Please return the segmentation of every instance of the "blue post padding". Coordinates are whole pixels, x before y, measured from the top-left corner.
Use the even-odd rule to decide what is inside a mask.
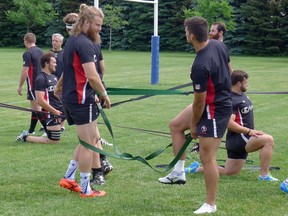
[[[159,45],[160,37],[158,36],[152,36],[151,42],[152,41],[151,51],[152,55],[151,64],[151,84],[158,84],[159,80]]]

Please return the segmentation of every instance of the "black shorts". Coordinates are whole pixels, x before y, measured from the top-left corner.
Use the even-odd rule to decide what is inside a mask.
[[[71,125],[75,124],[78,125],[83,125],[94,121],[98,118],[99,114],[99,111],[95,103],[87,104],[77,104],[63,103],[64,111],[65,115],[67,119],[68,124]]]
[[[234,136],[230,136],[229,139],[226,140],[226,144],[227,154],[228,158],[233,159],[247,159],[248,154],[245,149],[245,148],[250,137],[251,136],[240,134],[235,134]]]
[[[33,101],[37,99],[36,98],[35,91],[33,90],[30,91],[29,89],[27,92],[27,100]]]
[[[228,123],[230,118],[230,115],[226,115],[228,116],[223,116],[222,118],[216,119],[207,119],[206,117],[202,117],[197,125],[197,135],[203,137],[207,137],[222,138],[227,128]]]

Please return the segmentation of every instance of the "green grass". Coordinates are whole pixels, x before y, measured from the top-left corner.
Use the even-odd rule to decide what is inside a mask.
[[[66,126],[66,130],[59,145],[24,144],[15,142],[15,137],[24,129],[28,129],[30,113],[8,109],[0,107],[0,135],[1,139],[0,146],[1,150],[0,165],[0,215],[10,216],[19,215],[31,216],[48,215],[149,215],[153,216],[180,215],[189,215],[205,201],[205,187],[203,175],[199,174],[187,176],[187,183],[183,186],[172,186],[159,184],[157,179],[167,173],[158,173],[138,162],[121,160],[109,158],[114,167],[113,172],[107,176],[107,185],[96,188],[106,190],[108,196],[103,198],[89,199],[80,199],[78,194],[71,193],[59,187],[58,182],[64,174],[76,145],[78,141],[75,132],[75,127]],[[189,82],[190,67],[195,55],[186,53],[160,53],[160,81],[158,85],[150,85],[150,53],[136,52],[103,52],[107,69],[104,82],[110,87],[167,89]],[[288,215],[287,201],[288,196],[280,191],[279,187],[280,183],[261,182],[257,181],[258,171],[243,170],[239,176],[233,177],[221,176],[217,200],[218,210],[215,215]],[[157,96],[124,104],[105,111],[112,125],[119,125],[168,132],[169,121],[193,100],[193,95],[187,96]],[[272,171],[272,175],[283,181],[288,175],[288,166],[287,157],[288,153],[287,118],[288,95],[263,95],[249,94],[254,104],[255,122],[256,128],[273,135],[276,143],[274,155],[271,165],[280,167],[281,171]],[[231,56],[233,69],[244,69],[250,74],[249,91],[287,91],[288,75],[288,58],[239,57]],[[17,89],[22,62],[22,54],[25,49],[0,49],[1,66],[0,71],[0,102],[25,107],[30,106],[25,96],[18,96]],[[150,153],[170,143],[171,139],[117,127],[113,127],[116,142],[122,152],[128,152],[134,155],[146,156]],[[169,149],[151,162],[152,166],[170,162],[173,158],[172,151]],[[112,104],[135,96],[111,96]],[[253,165],[259,165],[258,153],[251,153],[248,159],[253,160]],[[112,141],[105,126],[100,125],[102,136],[108,140]],[[227,153],[219,148],[217,159],[225,159]],[[199,156],[188,153],[187,165]],[[182,90],[193,90],[189,87]],[[104,148],[111,151],[109,147]]]

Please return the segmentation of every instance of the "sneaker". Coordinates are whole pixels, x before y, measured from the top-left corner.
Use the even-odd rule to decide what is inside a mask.
[[[212,206],[206,203],[204,203],[198,210],[194,211],[194,214],[199,214],[212,213],[217,211],[217,209],[216,205]]]
[[[258,180],[265,181],[279,181],[279,179],[275,178],[269,174],[267,176],[263,177],[260,175],[258,176]]]
[[[45,131],[44,127],[42,126],[39,130],[39,132]]]
[[[71,191],[78,192],[82,191],[81,190],[81,187],[77,184],[76,180],[69,180],[64,177],[60,180],[59,185],[63,188],[65,188]]]
[[[186,174],[191,173],[195,173],[200,166],[200,164],[196,161],[194,161],[194,162],[189,165],[189,166],[185,168],[185,173],[188,173]]]
[[[101,165],[101,167],[103,171],[104,175],[106,175],[113,170],[113,167],[111,163],[106,159],[100,159]]]
[[[65,127],[61,127],[61,132],[62,134],[65,130]]]
[[[105,196],[106,194],[106,192],[104,191],[99,191],[92,188],[92,192],[90,194],[86,194],[81,192],[80,195],[81,198],[97,197]]]
[[[288,187],[286,183],[284,182],[286,181],[283,181],[280,186],[280,188],[283,192],[288,193]]]
[[[114,146],[112,145],[114,144],[110,143],[104,139],[102,138],[100,138],[100,141],[101,145]]]
[[[27,130],[23,130],[21,134],[18,136],[17,135],[16,141],[19,142],[23,142],[24,141],[23,137],[24,139],[24,136],[30,135],[29,134]]]
[[[185,184],[186,182],[185,172],[178,173],[174,171],[173,172],[164,177],[158,179],[159,182],[165,184]]]
[[[95,175],[91,181],[90,179],[90,184],[91,186],[96,185],[104,185],[106,183],[102,172],[96,172]]]
[[[42,134],[41,137],[47,137],[47,133],[46,132]]]

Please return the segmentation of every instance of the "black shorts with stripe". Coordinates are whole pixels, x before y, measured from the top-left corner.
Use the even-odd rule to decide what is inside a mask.
[[[83,125],[94,121],[98,118],[99,114],[99,111],[96,105],[96,103],[84,104],[77,104],[63,103],[64,110],[65,116],[66,114],[67,121],[69,125]]]

